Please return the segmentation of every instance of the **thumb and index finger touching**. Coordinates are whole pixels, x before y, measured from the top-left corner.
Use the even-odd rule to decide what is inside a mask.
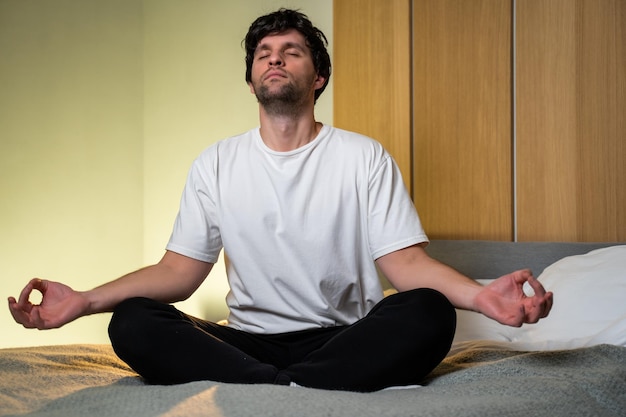
[[[516,272],[514,276],[515,281],[519,284],[523,284],[527,283],[533,291],[533,295],[541,297],[551,294],[551,292],[546,291],[546,290],[537,278],[533,274],[529,269],[525,269]]]
[[[47,288],[47,282],[39,278],[32,278],[28,283],[23,289],[20,294],[18,300],[14,297],[9,297],[9,301],[15,303],[22,308],[27,307],[30,303],[29,299],[32,292],[36,290],[45,295]]]
[[[48,287],[47,281],[37,278],[33,278],[29,282],[23,289],[17,299],[13,296],[8,297],[8,302],[10,311],[15,321],[27,327],[36,327],[33,322],[33,318],[39,318],[36,309],[34,309],[35,305],[30,300],[30,296],[34,290],[39,291],[44,297]]]
[[[527,274],[523,274],[517,277],[519,283],[524,284],[526,281],[532,290],[532,293],[524,297],[527,301],[525,308],[526,317],[525,321],[528,323],[536,323],[539,319],[544,318],[548,315],[552,307],[553,301],[553,294],[551,291],[547,291],[537,278],[534,277],[532,273],[529,270]]]

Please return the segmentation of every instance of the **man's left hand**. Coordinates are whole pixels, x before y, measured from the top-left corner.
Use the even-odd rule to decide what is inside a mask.
[[[476,310],[502,324],[518,327],[525,323],[535,323],[549,314],[553,304],[553,292],[547,292],[541,284],[532,274],[530,270],[521,270],[503,276],[495,280],[486,286],[477,294],[474,302]],[[528,282],[535,294],[526,296],[523,289],[524,282]]]

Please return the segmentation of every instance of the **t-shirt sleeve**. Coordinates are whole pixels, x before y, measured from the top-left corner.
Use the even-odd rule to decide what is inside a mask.
[[[222,245],[216,202],[214,197],[215,187],[211,186],[213,182],[210,167],[207,163],[206,154],[194,161],[189,172],[182,196],[179,211],[175,220],[172,233],[166,249],[201,261],[213,263],[217,262]]]
[[[399,168],[391,156],[386,154],[378,166],[372,173],[369,184],[368,208],[369,212],[368,224],[370,247],[373,259],[418,243],[428,242],[428,238],[422,226],[417,212],[403,181]]]

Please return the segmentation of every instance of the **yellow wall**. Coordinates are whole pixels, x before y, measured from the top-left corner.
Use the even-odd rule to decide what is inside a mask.
[[[325,32],[332,44],[332,0],[231,0],[227,1],[157,0],[0,0],[0,294],[16,296],[31,276],[59,280],[79,290],[86,290],[146,264],[158,261],[169,236],[188,167],[197,153],[217,140],[258,125],[257,106],[244,81],[244,54],[240,43],[250,23],[257,16],[282,6],[301,9]],[[26,330],[14,323],[5,305],[0,311],[0,347],[68,343],[106,343],[107,314],[84,318],[57,330],[42,332]],[[220,263],[196,295],[180,307],[191,313],[216,319],[224,316],[225,276]],[[317,119],[332,124],[332,84],[317,103]]]

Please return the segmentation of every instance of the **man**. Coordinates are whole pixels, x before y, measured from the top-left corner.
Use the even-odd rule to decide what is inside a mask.
[[[170,241],[160,262],[88,291],[80,293],[62,284],[38,279],[31,280],[17,300],[10,296],[8,305],[15,320],[26,327],[44,329],[57,327],[85,315],[113,310],[109,333],[115,352],[149,382],[167,384],[207,379],[227,382],[288,384],[328,389],[372,391],[395,385],[417,384],[444,358],[450,347],[455,329],[455,307],[478,311],[502,323],[515,326],[538,321],[549,313],[553,299],[527,270],[505,275],[486,288],[429,257],[423,249],[428,241],[394,161],[378,143],[369,138],[321,124],[314,119],[314,103],[326,86],[331,72],[325,37],[301,12],[283,9],[255,20],[246,37],[246,80],[259,102],[260,128],[223,140],[203,152],[191,167]],[[226,327],[189,316],[168,304],[189,297],[205,280],[222,249],[229,255],[229,322]],[[382,271],[399,293],[383,299],[376,266]],[[32,305],[27,299],[34,289],[44,294],[40,305]],[[521,289],[527,281],[536,293],[528,298]]]

